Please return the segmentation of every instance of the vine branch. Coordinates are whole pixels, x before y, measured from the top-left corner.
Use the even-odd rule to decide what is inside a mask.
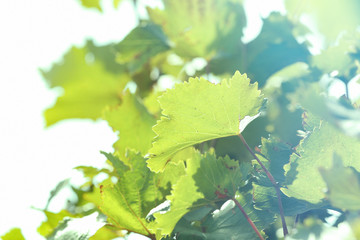
[[[278,202],[279,210],[282,223],[283,232],[284,236],[288,235],[288,231],[287,226],[285,220],[283,208],[281,198],[280,190],[278,184],[275,180],[271,173],[269,172],[249,146],[244,138],[241,133],[238,135],[244,145],[251,154],[256,160],[264,171],[274,187],[276,191]]]
[[[249,217],[242,207],[240,203],[235,199],[235,197],[230,198],[232,199],[232,200],[240,210],[253,229],[261,240],[265,240],[264,239],[257,228],[253,222]]]

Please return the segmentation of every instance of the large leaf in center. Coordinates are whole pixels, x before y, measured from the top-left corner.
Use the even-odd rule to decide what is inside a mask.
[[[159,98],[163,116],[153,128],[157,136],[150,151],[150,157],[148,164],[152,171],[158,172],[163,170],[173,154],[182,149],[208,140],[230,136],[239,134],[243,128],[252,119],[245,116],[253,117],[257,115],[263,100],[260,92],[257,87],[257,83],[251,84],[246,75],[236,72],[234,76],[230,79],[225,79],[219,84],[213,84],[202,78],[190,78],[189,82],[177,85],[174,89],[168,90],[164,95]]]

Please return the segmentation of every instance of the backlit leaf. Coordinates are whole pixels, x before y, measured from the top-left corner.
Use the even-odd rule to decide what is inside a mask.
[[[156,120],[147,110],[138,98],[127,91],[123,96],[121,105],[113,108],[108,107],[104,112],[104,118],[113,129],[113,130],[118,132],[119,140],[112,145],[116,151],[120,154],[120,158],[123,159],[128,148],[141,152],[144,156],[151,147],[151,143],[155,135],[151,127],[156,124]]]
[[[105,185],[100,187],[102,203],[101,203],[100,208],[103,213],[108,216],[108,221],[117,227],[123,229],[146,235],[150,235],[151,233],[148,228],[148,223],[145,218],[149,211],[159,203],[162,199],[162,193],[157,189],[155,174],[148,169],[144,158],[139,154],[129,151],[127,155],[127,163],[130,165],[127,167],[117,158],[109,154],[104,154],[112,161],[115,168],[119,175],[118,183],[114,185]],[[114,164],[116,160],[120,164]]]
[[[221,201],[225,201],[230,198],[235,196],[237,190],[244,185],[250,170],[250,164],[242,163],[239,167],[239,163],[227,157],[223,158],[216,158],[214,154],[201,155],[200,153],[194,153],[194,156],[186,161],[186,174],[182,176],[174,186],[170,196],[166,197],[170,204],[170,211],[163,213],[155,213],[154,216],[156,219],[153,228],[161,231],[161,235],[169,235],[173,230],[180,219],[184,216],[189,220],[191,214],[198,217],[200,214],[196,211],[203,209],[207,213],[211,210],[207,209],[216,202]]]
[[[311,134],[304,139],[296,149],[296,153],[292,154],[290,159],[290,163],[285,166],[287,186],[281,190],[288,196],[305,200],[315,204],[320,202],[325,197],[324,190],[326,187],[325,183],[319,171],[319,167],[327,167],[331,166],[332,159],[334,152],[342,158],[343,158],[344,166],[350,166],[360,171],[360,163],[358,160],[358,156],[360,156],[360,142],[353,138],[345,135],[326,122],[322,122]]]
[[[241,3],[235,1],[227,0],[222,1],[212,0],[205,1],[201,0],[184,0],[180,1],[166,0],[164,2],[165,7],[164,10],[148,8],[150,19],[163,27],[165,34],[169,37],[173,44],[173,49],[177,55],[190,58],[197,57],[202,57],[207,59],[212,56],[218,51],[225,51],[233,46],[237,46],[242,34],[242,29],[245,25],[245,14]]]
[[[245,76],[238,72],[230,79],[224,79],[221,83],[216,85],[209,82],[202,78],[190,78],[189,82],[176,85],[174,89],[169,90],[159,98],[160,103],[163,110],[162,114],[164,115],[153,129],[157,135],[150,151],[150,160],[148,160],[148,165],[154,172],[163,171],[170,157],[176,152],[189,146],[209,140],[228,136],[237,135],[242,131],[239,128],[242,121],[246,121],[246,116],[256,116],[263,101],[256,84],[249,84],[250,80]]]
[[[333,167],[328,169],[320,168],[320,172],[328,188],[327,195],[333,206],[337,207],[344,210],[351,210],[356,211],[360,209],[360,174],[353,169],[348,167],[344,167],[341,159],[334,153],[333,162]]]
[[[60,86],[63,90],[63,94],[59,96],[54,106],[45,111],[45,117],[48,126],[53,124],[61,120],[71,118],[85,118],[96,119],[100,117],[105,106],[110,105],[117,105],[120,101],[120,94],[130,77],[123,73],[114,73],[107,70],[105,63],[102,62],[102,58],[97,59],[95,55],[86,46],[82,48],[72,47],[68,53],[64,57],[62,63],[58,63],[53,66],[50,71],[41,71],[44,77],[52,88]]]
[[[4,235],[2,236],[1,237],[2,240],[25,240],[24,236],[22,234],[20,229],[18,228],[14,228],[12,229]]]
[[[166,37],[159,26],[154,24],[149,23],[145,23],[134,28],[120,43],[118,43],[115,47],[118,53],[117,59],[120,63],[127,64],[130,71],[133,72],[137,70],[146,62],[152,57],[159,53],[167,50],[170,48],[167,42],[167,38]]]

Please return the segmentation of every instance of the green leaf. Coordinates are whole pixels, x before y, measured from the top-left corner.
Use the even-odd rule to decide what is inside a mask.
[[[278,139],[273,137],[269,137],[268,139],[264,138],[261,139],[261,143],[260,154],[257,154],[262,162],[270,172],[276,181],[282,184],[285,180],[284,171],[283,166],[289,162],[290,156],[293,151],[289,145],[283,142]],[[266,176],[264,176],[268,182],[269,182]]]
[[[21,232],[21,229],[17,228],[14,228],[12,229],[4,235],[2,236],[1,237],[2,240],[25,240],[25,239]]]
[[[110,226],[105,225],[96,232],[93,236],[88,239],[91,240],[110,240],[114,239],[118,237],[125,237],[125,234],[122,233],[115,228]]]
[[[209,69],[216,74],[228,73],[232,74],[236,70],[247,73],[250,78],[257,81],[260,87],[264,86],[267,80],[271,75],[287,66],[297,62],[307,62],[310,54],[305,44],[299,44],[297,41],[293,32],[294,27],[290,21],[279,13],[271,13],[268,18],[264,19],[263,26],[260,33],[255,39],[248,43],[236,48],[234,48],[229,53],[216,55],[209,63]]]
[[[150,151],[150,158],[148,161],[148,165],[153,172],[163,171],[170,157],[175,153],[180,150],[198,143],[213,139],[234,135],[238,135],[251,120],[258,116],[259,109],[263,101],[256,84],[249,84],[250,80],[243,74],[236,72],[232,78],[223,80],[220,84],[215,85],[202,78],[190,78],[188,83],[179,84],[172,89],[163,94],[159,99],[164,115],[153,129],[157,136]]]
[[[327,195],[332,205],[338,208],[345,210],[351,210],[355,211],[360,210],[360,174],[353,169],[348,167],[344,167],[341,158],[334,153],[333,160],[333,167],[328,169],[322,168],[319,169],[322,176],[328,188]]]
[[[240,165],[237,161],[231,160],[227,155],[223,158],[218,158],[213,154],[207,154],[198,159],[201,161],[190,160],[186,162],[188,166],[197,170],[193,177],[200,192],[204,194],[206,200],[211,201],[218,199],[225,198],[234,197],[236,192],[239,188],[244,186],[251,169],[251,164],[245,162]]]
[[[319,127],[315,128],[313,132],[303,140],[296,149],[296,153],[292,154],[290,159],[290,163],[285,166],[287,186],[281,190],[288,196],[305,200],[315,204],[320,202],[325,196],[323,190],[326,186],[318,170],[321,167],[330,167],[334,152],[344,159],[344,165],[353,167],[358,170],[360,170],[360,162],[356,160],[360,153],[360,142],[353,138],[344,135],[336,129],[326,122],[322,122]]]
[[[193,179],[187,175],[183,175],[174,186],[170,196],[166,198],[171,202],[170,211],[163,213],[155,213],[154,215],[156,223],[152,227],[153,231],[154,230],[160,231],[162,236],[170,235],[174,228],[177,222],[189,211],[192,206],[197,200],[201,199],[205,196],[199,192],[198,192]]]
[[[65,218],[48,239],[49,240],[87,240],[96,233],[98,229],[102,228],[106,223],[98,220],[97,219],[98,212],[81,218]]]
[[[46,214],[47,220],[43,222],[42,223],[38,228],[37,230],[40,235],[47,237],[51,235],[52,235],[56,228],[62,220],[66,217],[73,217],[77,216],[73,214],[66,210],[61,210],[61,211],[57,213],[53,213],[45,210],[44,212],[45,216]]]
[[[178,1],[164,0],[164,10],[147,8],[151,20],[163,27],[165,34],[169,37],[173,44],[173,49],[179,56],[192,58],[197,57],[202,57],[208,59],[218,51],[225,51],[232,48],[238,44],[242,35],[242,29],[245,25],[245,16],[242,4],[231,0],[220,1],[214,0],[203,1],[197,0],[196,1],[190,0]]]
[[[169,49],[170,48],[167,42],[167,38],[166,37],[159,26],[154,24],[148,23],[142,23],[131,31],[122,41],[115,46],[118,53],[117,59],[121,64],[126,64],[131,72],[137,71],[140,68],[152,57],[156,55]]]
[[[279,209],[278,200],[277,196],[276,191],[273,186],[267,186],[259,185],[253,182],[253,197],[254,207],[259,210],[267,210],[273,213],[280,214]],[[285,216],[292,216],[306,212],[310,210],[324,207],[327,205],[324,203],[316,204],[312,204],[306,201],[291,197],[289,197],[281,193],[281,199]]]
[[[194,156],[186,161],[186,174],[182,176],[174,186],[170,196],[166,197],[170,204],[170,211],[163,213],[154,213],[155,223],[152,228],[161,232],[161,235],[168,235],[171,233],[178,222],[183,216],[190,218],[189,214],[195,216],[199,216],[198,210],[203,209],[202,207],[206,207],[205,211],[209,212],[207,205],[215,205],[215,202],[224,201],[234,196],[237,190],[244,185],[251,167],[250,164],[243,163],[240,167],[237,161],[232,160],[228,157],[217,159],[214,154],[201,155],[198,151]]]
[[[188,239],[204,240],[231,239],[258,239],[258,237],[248,222],[232,200],[228,200],[218,209],[207,215],[204,219],[199,222],[194,222],[188,221],[184,218],[179,222],[174,230],[176,234],[177,239],[183,240]],[[255,210],[251,203],[252,202],[251,195],[248,193],[243,195],[237,194],[236,198],[240,203],[251,220],[252,220],[259,230],[262,230],[274,222],[275,218],[274,214],[264,211]]]
[[[110,154],[105,154],[112,162],[119,175],[118,183],[115,185],[105,185],[100,187],[102,203],[101,203],[100,208],[103,213],[108,216],[108,221],[119,228],[149,236],[151,233],[148,228],[148,223],[145,218],[149,211],[163,200],[161,192],[158,189],[155,174],[148,169],[144,158],[139,154],[129,151],[127,154],[127,160],[128,166],[125,166],[118,158],[113,156]],[[118,163],[114,164],[116,160]]]
[[[220,239],[258,239],[258,238],[255,232],[232,200],[228,200],[230,201],[225,202],[222,207],[218,210],[214,211],[212,215],[207,219],[205,221],[202,226],[206,231],[205,235],[205,239],[211,240]],[[275,215],[267,211],[260,211],[255,209],[252,205],[252,198],[251,194],[247,194],[243,195],[237,194],[236,199],[242,206],[249,217],[254,223],[259,230],[263,230],[272,223],[273,223],[275,219]]]
[[[110,105],[117,105],[120,101],[120,96],[121,92],[130,78],[125,73],[114,73],[107,70],[105,63],[101,62],[103,58],[96,58],[96,55],[91,52],[87,46],[82,48],[72,47],[69,52],[65,54],[62,63],[54,64],[50,71],[42,71],[43,76],[49,84],[51,88],[60,87],[63,89],[63,94],[59,96],[54,106],[45,111],[46,124],[49,126],[61,120],[71,118],[85,118],[96,119],[100,117],[105,106]]]
[[[121,105],[113,108],[108,107],[104,112],[104,118],[115,131],[117,131],[120,139],[113,145],[114,149],[118,152],[121,159],[124,159],[127,149],[140,151],[144,156],[151,147],[152,140],[156,136],[152,130],[152,126],[156,124],[156,120],[147,110],[139,99],[131,93],[127,92],[122,95],[123,96]]]

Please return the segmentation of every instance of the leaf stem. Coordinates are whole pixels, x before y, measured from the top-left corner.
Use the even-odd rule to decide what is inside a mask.
[[[265,240],[264,239],[257,228],[253,222],[249,217],[242,207],[240,203],[234,198],[236,197],[234,197],[230,199],[232,199],[232,200],[240,210],[253,229],[261,240]]]
[[[276,191],[278,202],[279,210],[282,223],[283,232],[284,236],[288,235],[288,231],[287,226],[285,220],[283,208],[281,198],[280,190],[278,184],[275,180],[271,173],[269,172],[256,155],[251,149],[244,138],[241,133],[238,135],[244,145],[247,149],[249,151],[259,164],[266,174],[269,180],[270,180],[274,187]]]

